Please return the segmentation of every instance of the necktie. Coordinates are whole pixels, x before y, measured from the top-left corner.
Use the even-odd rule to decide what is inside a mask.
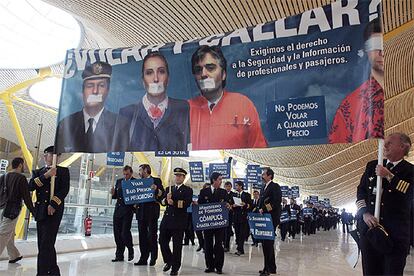
[[[212,111],[216,104],[215,103],[211,103],[209,106],[210,111]]]
[[[386,168],[389,170],[391,170],[394,166],[395,165],[391,162],[389,162],[386,164]]]
[[[154,105],[152,105],[149,107],[150,117],[154,119],[160,119],[163,114],[163,113],[159,107]]]
[[[89,118],[88,121],[88,128],[86,133],[88,137],[92,137],[93,131],[93,124],[94,120],[93,118]]]

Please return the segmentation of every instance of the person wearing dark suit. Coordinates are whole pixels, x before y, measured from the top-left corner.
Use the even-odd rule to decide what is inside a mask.
[[[133,242],[131,232],[131,226],[133,217],[134,209],[132,205],[126,205],[124,200],[122,188],[122,181],[125,180],[135,179],[132,177],[133,171],[132,167],[126,165],[123,169],[124,178],[118,179],[116,182],[115,187],[112,187],[111,190],[112,199],[116,199],[116,203],[114,212],[113,217],[113,229],[116,246],[115,260],[114,258],[111,262],[118,262],[124,260],[124,255],[125,247],[128,248],[128,261],[132,261],[134,259],[134,255]]]
[[[187,101],[179,99],[175,99],[167,96],[167,88],[169,77],[169,72],[167,60],[160,52],[152,52],[144,57],[142,68],[142,76],[144,87],[146,92],[141,101],[121,108],[119,113],[121,118],[119,121],[122,125],[117,124],[116,131],[116,139],[121,148],[121,151],[147,151],[170,150],[187,150],[190,142],[189,119],[189,105]],[[124,123],[127,126],[125,131]]]
[[[259,202],[260,194],[258,190],[254,190],[253,193],[253,197],[252,201],[251,210],[250,211],[254,213],[258,213],[259,211]],[[258,242],[254,237],[252,233],[250,233],[250,234],[252,241],[252,246],[258,246]],[[250,227],[249,230],[250,232]]]
[[[286,235],[288,231],[289,227],[289,220],[280,223],[281,239],[283,241],[285,241]],[[291,215],[290,211],[290,207],[287,203],[287,199],[283,197],[282,202],[282,207],[281,212],[286,212],[284,213],[288,215],[287,216],[290,220],[290,215]]]
[[[204,231],[205,247],[205,258],[206,266],[205,273],[210,273],[216,271],[217,274],[222,274],[222,270],[224,262],[224,250],[223,246],[224,236],[225,227],[221,228],[211,229]],[[208,187],[201,190],[199,195],[198,202],[200,204],[214,203],[221,202],[228,202],[228,195],[225,189],[220,188],[222,181],[222,175],[217,172],[213,172],[210,177],[211,187]]]
[[[295,235],[300,232],[299,218],[300,210],[300,206],[296,204],[296,200],[293,198],[291,198],[290,201],[290,206],[291,216],[289,224],[289,235],[294,239],[295,239]]]
[[[159,242],[163,259],[165,264],[163,271],[165,272],[171,269],[170,275],[177,275],[181,265],[182,248],[182,244],[184,232],[187,226],[188,215],[187,212],[187,207],[191,206],[192,200],[193,190],[189,187],[183,184],[187,173],[183,168],[174,168],[175,181],[175,185],[171,187],[167,187],[165,193],[164,193],[162,202],[166,207],[160,226],[160,235]],[[172,253],[169,244],[172,238],[173,248]]]
[[[366,169],[357,188],[357,199],[356,204],[358,208],[357,216],[358,218],[357,228],[360,235],[360,245],[362,256],[363,275],[403,275],[410,241],[410,211],[413,198],[414,174],[414,166],[405,160],[403,156],[407,156],[411,147],[411,141],[408,135],[401,133],[394,133],[385,138],[384,151],[384,155],[385,159],[380,166],[376,160],[367,163]],[[378,250],[376,243],[371,243],[367,236],[367,230],[373,228],[380,224],[383,226],[393,244],[388,253],[383,253]],[[376,176],[382,177],[382,192],[379,218],[373,216],[375,211],[376,193]]]
[[[264,184],[261,191],[260,195],[259,206],[259,210],[260,214],[267,213],[271,214],[273,226],[275,231],[280,222],[282,195],[280,187],[277,183],[273,182],[274,175],[274,171],[270,168],[264,168],[262,174],[262,179]],[[276,273],[276,264],[274,246],[274,240],[263,240],[262,243],[263,247],[264,261],[264,268],[258,272],[263,276]]]
[[[230,207],[229,212],[229,225],[225,228],[224,237],[224,252],[229,252],[231,235],[232,237],[234,233],[232,232],[233,218],[233,211],[231,207]],[[232,184],[230,181],[226,181],[224,185],[224,189],[226,190],[227,194],[228,202],[230,206],[233,206],[234,202],[233,197],[237,194],[232,191]]]
[[[58,166],[52,168],[53,154],[56,151],[53,145],[44,150],[44,156],[45,166],[41,168],[32,171],[32,176],[29,182],[29,191],[36,191],[36,197],[35,208],[37,227],[38,254],[37,263],[37,275],[60,275],[60,271],[57,263],[55,245],[56,238],[64,210],[64,201],[69,191],[70,185],[70,177],[68,168]],[[54,175],[56,181],[52,189],[51,180]]]
[[[247,236],[248,238],[247,226],[248,222],[247,218],[247,214],[250,209],[252,204],[251,195],[250,193],[243,191],[244,183],[241,181],[235,181],[236,192],[234,197],[239,198],[241,202],[240,206],[233,201],[233,223],[235,231],[236,237],[237,251],[234,253],[239,256],[244,254],[244,243]]]
[[[148,258],[151,257],[149,265],[154,266],[158,257],[158,245],[157,240],[158,224],[158,220],[160,212],[160,205],[164,192],[161,179],[151,176],[151,167],[147,164],[141,164],[139,167],[139,176],[142,178],[152,178],[154,182],[151,187],[154,191],[156,201],[151,202],[141,203],[137,205],[136,213],[136,217],[138,221],[139,242],[139,246],[141,254],[140,259],[133,265],[147,265]]]
[[[113,147],[113,139],[117,118],[117,114],[111,112],[104,107],[105,101],[109,93],[110,87],[110,81],[112,70],[111,65],[103,62],[97,62],[92,64],[88,64],[82,74],[83,82],[82,94],[83,104],[83,109],[62,119],[58,124],[55,144],[59,153],[66,152],[101,152],[116,151]]]

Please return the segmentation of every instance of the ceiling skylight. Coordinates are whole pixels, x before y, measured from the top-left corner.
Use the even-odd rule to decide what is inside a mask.
[[[52,77],[54,78],[47,78],[42,81],[37,83],[30,87],[29,92],[30,97],[37,102],[50,107],[58,109],[59,105],[60,97],[61,93],[62,79]]]

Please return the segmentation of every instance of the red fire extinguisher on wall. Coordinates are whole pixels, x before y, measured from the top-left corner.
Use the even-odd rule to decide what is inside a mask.
[[[84,224],[85,236],[91,236],[92,223],[92,219],[89,215],[88,213],[84,220]]]

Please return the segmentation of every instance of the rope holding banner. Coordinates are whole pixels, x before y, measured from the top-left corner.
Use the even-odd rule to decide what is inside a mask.
[[[376,189],[376,193],[375,210],[374,215],[379,221],[380,215],[380,208],[382,193],[382,177],[378,176],[377,177]],[[384,139],[379,139],[378,142],[378,165],[383,165],[383,157],[384,143]]]

